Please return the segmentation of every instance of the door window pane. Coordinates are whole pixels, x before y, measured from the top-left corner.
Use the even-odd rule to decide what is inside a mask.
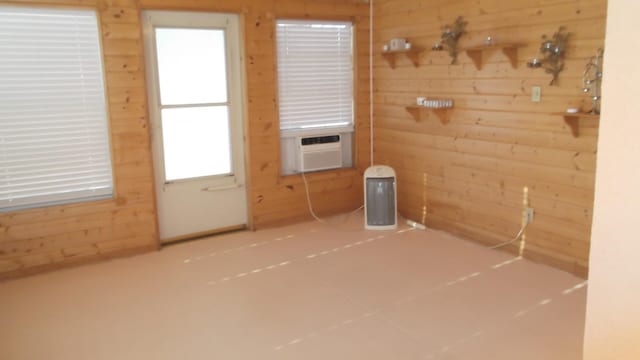
[[[227,95],[226,59],[225,52],[225,30],[190,29],[159,28],[155,30],[156,39],[161,105],[174,105],[216,103],[227,103]]]
[[[162,109],[162,124],[165,176],[167,181],[178,180],[190,178],[226,174],[231,174],[231,164],[230,141],[228,107],[224,106],[211,106],[209,107],[177,108]]]

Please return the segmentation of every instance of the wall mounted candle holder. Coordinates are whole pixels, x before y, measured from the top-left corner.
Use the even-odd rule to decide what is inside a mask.
[[[542,36],[543,41],[540,48],[540,52],[542,55],[542,59],[535,58],[528,62],[527,66],[531,68],[544,68],[546,73],[552,74],[552,79],[549,85],[557,85],[557,79],[559,74],[564,68],[564,60],[569,34],[562,25],[557,32],[549,39],[546,34]]]
[[[462,35],[467,32],[465,30],[467,23],[461,16],[458,16],[452,25],[445,25],[442,27],[443,31],[441,35],[441,40],[433,46],[432,50],[439,51],[443,50],[446,48],[449,54],[452,59],[450,64],[456,64],[458,50],[457,45],[458,41]]]

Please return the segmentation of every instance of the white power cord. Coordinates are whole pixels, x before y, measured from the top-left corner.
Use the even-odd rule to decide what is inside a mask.
[[[314,212],[311,200],[308,183],[305,174],[305,172],[301,172],[302,178],[304,183],[306,196],[307,200],[308,209],[310,213],[314,219],[321,223],[328,224],[333,224],[324,219],[323,219],[316,215],[316,213]],[[361,206],[347,214],[349,216],[364,208],[364,205],[361,205]]]
[[[524,195],[523,206],[525,206],[523,217],[523,221],[524,223],[519,231],[516,236],[512,239],[508,241],[489,247],[490,249],[494,249],[502,247],[513,243],[522,237],[528,225],[533,221],[534,217],[534,208],[529,207],[528,198],[528,187],[524,187]],[[521,257],[524,250],[524,242],[522,242],[520,248],[520,255]]]
[[[517,235],[512,239],[508,241],[495,245],[489,247],[489,249],[494,249],[502,247],[513,243],[517,241],[523,234],[529,223],[528,222],[524,225],[523,225]]]

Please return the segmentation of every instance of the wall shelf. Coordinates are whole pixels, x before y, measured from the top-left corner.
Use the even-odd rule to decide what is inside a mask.
[[[588,113],[569,113],[563,112],[565,113],[556,113],[553,115],[559,115],[563,117],[565,122],[570,128],[573,136],[578,138],[579,134],[579,119],[593,120],[598,121],[600,117],[600,115]]]
[[[436,115],[439,119],[442,124],[446,124],[448,121],[448,113],[451,108],[431,108],[423,106],[411,105],[404,108],[413,116],[416,121],[422,121],[422,115],[424,111],[428,111]]]
[[[396,63],[396,56],[406,56],[413,63],[414,67],[419,67],[419,54],[424,50],[414,47],[410,49],[395,50],[383,51],[382,54],[383,58],[388,62],[389,66],[393,69],[395,69]]]
[[[501,50],[503,53],[509,60],[513,69],[517,68],[518,56],[517,57],[518,48],[523,46],[522,44],[508,43],[509,44],[504,44],[486,45],[471,47],[464,48],[464,50],[471,59],[475,66],[477,70],[481,70],[482,66],[483,54],[486,51]]]

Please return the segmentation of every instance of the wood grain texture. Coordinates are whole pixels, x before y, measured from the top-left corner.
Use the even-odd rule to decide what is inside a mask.
[[[526,256],[583,276],[587,274],[597,147],[598,121],[580,120],[580,137],[573,137],[570,128],[557,113],[571,107],[589,108],[589,99],[581,93],[583,69],[589,59],[604,43],[606,0],[555,0],[537,1],[463,0],[457,1],[379,0],[374,3],[374,104],[375,108],[374,151],[376,162],[393,166],[398,174],[398,202],[400,212],[407,217],[485,244],[494,244],[512,238],[520,228],[523,186],[529,186],[530,204],[536,211],[535,221],[528,227]],[[422,51],[419,56],[419,68],[400,56],[393,70],[380,54],[382,45],[394,36],[408,38],[416,47],[429,49],[439,39],[442,25],[452,22],[459,15],[468,21],[467,32],[460,40],[459,47],[477,47],[488,34],[497,42],[520,44],[514,64],[500,51],[482,51],[480,70],[463,50],[459,53],[457,65],[450,65],[447,52]],[[565,71],[560,74],[559,86],[547,86],[551,78],[541,70],[526,68],[527,60],[538,55],[542,34],[551,35],[561,25],[571,31]],[[426,111],[417,122],[404,106],[414,104],[417,96],[454,99],[455,105],[444,124]],[[533,103],[530,99],[532,86],[542,86],[542,103]],[[506,250],[518,253],[514,245]]]
[[[355,143],[356,165],[354,169],[308,175],[311,196],[318,215],[328,215],[356,208],[362,203],[362,174],[369,162],[368,117],[368,70],[364,70],[368,63],[368,5],[356,0],[343,1],[335,0],[248,0],[226,1],[174,0],[12,0],[12,4],[31,6],[77,7],[95,9],[100,21],[110,124],[115,191],[114,200],[81,203],[0,214],[0,279],[13,277],[158,248],[158,238],[144,64],[143,39],[141,33],[140,12],[144,9],[225,12],[238,13],[241,18],[241,29],[244,39],[246,98],[246,137],[250,221],[255,229],[309,219],[303,183],[299,176],[280,177],[276,58],[275,53],[275,19],[280,18],[349,19],[356,25],[357,64],[356,99],[357,106]]]
[[[106,94],[108,101],[114,183],[114,199],[48,207],[0,214],[0,278],[29,274],[50,269],[158,248],[155,202],[153,188],[150,145],[149,139],[140,32],[139,13],[134,1],[18,1],[21,5],[87,7],[95,9],[100,21],[105,68]]]

